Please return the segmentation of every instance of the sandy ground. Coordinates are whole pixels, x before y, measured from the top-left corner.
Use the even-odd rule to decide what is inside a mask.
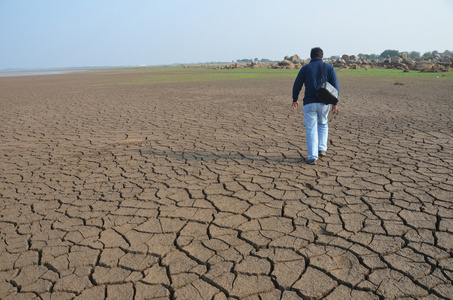
[[[339,116],[331,117],[328,155],[313,166],[303,163],[306,155],[302,110],[290,111],[292,78],[279,78],[140,85],[119,85],[115,83],[144,75],[79,73],[74,74],[0,78],[0,299],[286,299],[453,299],[453,134],[452,111],[453,80],[410,77],[398,78],[404,85],[394,85],[396,79],[388,78],[340,76],[341,103]]]

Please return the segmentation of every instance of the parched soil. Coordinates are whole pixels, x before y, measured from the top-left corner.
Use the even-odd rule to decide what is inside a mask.
[[[406,298],[429,299],[451,299],[453,295],[453,109],[453,81],[447,78],[343,76],[339,73],[341,99],[338,115],[330,117],[329,153],[314,166],[305,164],[306,151],[302,110],[291,111],[292,77],[144,84],[117,84],[144,76],[140,73],[122,74],[77,73],[73,74],[0,78],[0,299],[7,299],[299,299],[386,299]]]

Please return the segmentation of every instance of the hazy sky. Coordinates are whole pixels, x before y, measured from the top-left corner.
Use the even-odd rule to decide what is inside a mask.
[[[453,0],[379,0],[375,1],[351,0],[323,0],[319,1],[291,0],[54,0],[0,0],[0,69],[15,68],[44,68],[94,66],[124,66],[223,61],[229,62],[244,58],[266,58],[281,61],[285,55],[297,54],[303,58],[307,58],[312,47],[319,46],[323,48],[325,56],[348,54],[379,54],[388,49],[419,52],[453,50]]]

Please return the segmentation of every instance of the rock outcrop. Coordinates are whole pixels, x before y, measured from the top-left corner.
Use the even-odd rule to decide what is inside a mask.
[[[426,60],[418,59],[412,59],[407,57],[407,53],[402,53],[398,56],[393,57],[387,56],[383,61],[375,60],[370,60],[366,58],[358,58],[353,55],[350,56],[345,54],[339,59],[329,61],[334,67],[341,68],[357,69],[362,68],[379,68],[400,69],[406,71],[411,71],[411,70],[423,72],[448,72],[453,66],[453,57],[446,55],[442,55],[436,54],[433,59]]]
[[[277,63],[279,64],[275,65],[271,65],[272,68],[294,69],[299,69],[306,64],[307,64],[307,62],[299,57],[296,53],[295,55],[291,56],[286,56],[283,61]]]
[[[340,59],[324,60],[337,68],[356,69],[382,68],[402,70],[406,72],[412,71],[429,72],[448,72],[453,66],[453,57],[445,55],[436,54],[433,59],[426,60],[418,59],[412,59],[407,57],[407,53],[402,53],[398,56],[392,57],[388,56],[383,60],[373,59],[373,60],[353,55],[343,54]],[[291,56],[285,56],[282,61],[270,63],[259,63],[255,62],[247,63],[238,63],[223,65],[211,66],[207,65],[206,68],[225,69],[254,68],[290,69],[299,69],[310,62],[302,59],[296,54]]]

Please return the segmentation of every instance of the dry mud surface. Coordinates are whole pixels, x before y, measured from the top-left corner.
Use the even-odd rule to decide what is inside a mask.
[[[293,77],[124,85],[116,84],[142,76],[138,74],[79,74],[0,78],[0,299],[234,299],[451,299],[453,295],[453,184],[452,79],[407,77],[397,79],[405,85],[394,85],[395,80],[378,77],[339,76],[342,97],[339,116],[331,118],[328,155],[312,167],[304,163],[305,143],[302,110],[290,111]]]

